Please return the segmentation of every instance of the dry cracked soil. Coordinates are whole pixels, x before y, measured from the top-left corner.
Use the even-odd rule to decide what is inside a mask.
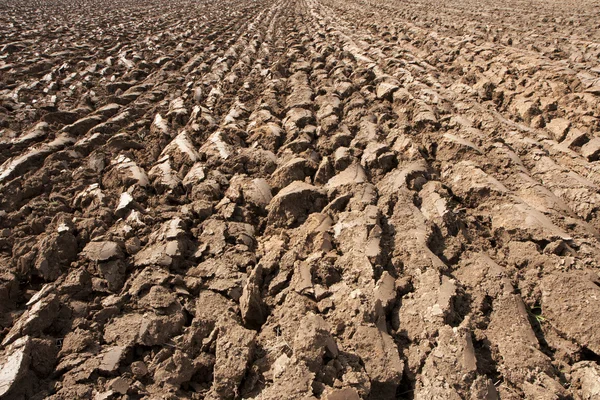
[[[377,399],[555,399],[600,400],[600,3],[596,0],[441,0],[172,0],[0,0],[0,399],[313,399],[336,400]]]

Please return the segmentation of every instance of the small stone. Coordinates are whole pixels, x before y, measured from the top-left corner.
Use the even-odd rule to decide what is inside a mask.
[[[317,184],[324,184],[333,176],[335,172],[333,167],[328,157],[323,157],[320,164],[314,177],[314,182]]]
[[[171,290],[159,285],[156,285],[151,287],[148,293],[143,298],[139,300],[139,305],[143,307],[158,309],[165,309],[177,302],[177,297]]]
[[[386,271],[384,271],[375,288],[375,298],[381,302],[382,306],[386,309],[390,308],[394,301],[396,297],[395,279]]]
[[[177,386],[189,381],[195,373],[195,370],[191,359],[186,355],[188,354],[176,349],[172,356],[170,356],[159,363],[156,367],[154,374],[154,378],[155,382],[162,382]]]
[[[103,372],[108,373],[113,373],[117,371],[120,362],[124,356],[125,350],[126,352],[126,347],[122,346],[114,346],[104,353],[98,369]]]
[[[597,363],[590,361],[582,361],[573,365],[573,368],[571,374],[575,387],[580,388],[581,394],[581,398],[585,400],[591,400],[600,398],[600,368]]]
[[[488,79],[485,78],[480,80],[472,87],[477,91],[478,95],[481,99],[485,101],[490,100],[493,98],[494,91],[496,88],[494,84]]]
[[[529,99],[525,99],[521,98],[514,101],[514,108],[516,112],[522,120],[528,123],[531,121],[534,116],[540,113],[540,111],[536,103]]]
[[[127,253],[131,255],[135,255],[141,248],[141,242],[139,238],[137,237],[133,237],[129,239],[126,241],[125,246]]]
[[[540,100],[540,109],[545,112],[554,111],[556,111],[557,107],[557,102],[554,98],[548,97],[541,97]]]
[[[266,321],[267,315],[261,296],[262,272],[262,266],[259,264],[253,269],[243,290],[242,296],[240,298],[240,311],[245,325],[253,329],[259,329],[262,324]]]
[[[134,202],[133,197],[127,192],[123,192],[120,196],[119,202],[115,210],[115,214],[117,217],[121,217],[121,218],[126,216],[128,210],[130,209]]]
[[[314,117],[313,113],[309,110],[304,108],[296,108],[291,109],[287,114],[283,122],[286,130],[293,132],[299,128],[302,129],[307,125],[314,121]]]
[[[105,392],[101,392],[97,393],[94,397],[94,400],[107,400],[111,398],[112,398],[115,393],[113,390],[110,390]]]
[[[261,178],[256,178],[251,181],[249,187],[245,188],[243,192],[244,194],[244,198],[248,203],[252,204],[257,207],[261,208],[265,208],[269,203],[273,197],[271,193],[271,188],[265,179]]]
[[[278,377],[283,374],[290,361],[290,358],[284,353],[283,353],[276,359],[272,366],[272,371],[273,377],[277,378]]]
[[[130,384],[126,379],[119,377],[112,379],[109,384],[109,388],[120,394],[125,395],[129,389],[130,385]]]
[[[306,176],[305,170],[307,169],[307,160],[300,157],[295,157],[281,166],[272,174],[271,179],[272,186],[277,189],[280,189],[288,185],[294,181],[303,181]]]
[[[550,131],[553,135],[554,139],[560,142],[564,140],[571,125],[570,121],[562,118],[554,118],[550,123],[546,124],[546,129]]]
[[[145,363],[141,361],[136,361],[132,363],[130,367],[133,374],[138,379],[143,377],[148,373],[148,369]]]
[[[202,182],[205,178],[205,174],[203,164],[198,162],[194,164],[184,178],[182,182],[183,186],[189,190],[196,184]]]
[[[338,389],[333,391],[327,395],[326,400],[359,400],[360,398],[358,394],[354,388],[344,388],[342,389]]]
[[[123,255],[121,250],[119,246],[116,242],[106,241],[101,242],[91,242],[86,245],[83,251],[85,257],[92,261],[107,261],[113,259],[121,258]]]
[[[52,294],[39,300],[28,309],[16,322],[2,341],[2,345],[5,346],[13,342],[23,335],[37,335],[53,323],[57,316],[60,306],[60,302],[58,296]]]
[[[546,124],[543,115],[535,115],[531,120],[530,124],[532,128],[543,128]]]
[[[571,128],[565,139],[562,143],[567,147],[571,149],[578,148],[576,147],[581,147],[589,141],[587,134],[581,130],[576,128]]]
[[[360,164],[353,164],[329,180],[325,186],[328,189],[334,189],[345,185],[349,185],[367,182],[368,180],[367,176],[364,170]]]
[[[346,169],[352,162],[353,159],[348,148],[346,147],[338,147],[334,153],[334,166],[337,171],[341,171]]]
[[[377,87],[377,89],[376,94],[379,99],[386,99],[391,100],[392,98],[393,93],[399,89],[398,85],[392,82],[381,82]]]
[[[585,144],[581,148],[581,154],[585,157],[590,161],[598,161],[600,158],[600,137],[596,137],[591,140]]]
[[[339,353],[337,345],[330,332],[330,328],[323,318],[313,313],[308,313],[301,321],[300,327],[295,336],[292,346],[295,354],[298,359],[304,362],[311,371],[315,372],[322,368],[326,356],[329,358],[336,358]]]
[[[0,356],[0,397],[5,398],[3,397],[15,387],[26,372],[30,362],[31,340],[27,335],[18,339],[4,350]]]
[[[268,207],[269,212],[268,217],[268,223],[280,227],[285,226],[289,227],[305,221],[307,216],[311,213],[320,211],[325,204],[326,198],[324,193],[316,187],[301,181],[294,181],[279,192],[271,201]]]

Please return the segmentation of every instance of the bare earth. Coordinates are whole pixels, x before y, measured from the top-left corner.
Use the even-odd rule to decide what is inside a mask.
[[[600,1],[382,0],[143,0],[0,0],[0,399],[439,399],[600,399]]]

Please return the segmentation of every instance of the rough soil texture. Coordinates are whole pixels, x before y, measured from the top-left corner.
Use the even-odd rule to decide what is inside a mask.
[[[389,0],[174,0],[33,1],[1,0],[0,15],[0,399],[329,399],[600,399],[600,6],[598,2],[457,0],[400,2]]]

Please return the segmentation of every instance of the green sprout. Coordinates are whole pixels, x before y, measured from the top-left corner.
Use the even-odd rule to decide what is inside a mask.
[[[538,323],[539,324],[546,322],[547,318],[542,315],[542,310],[541,306],[535,306],[530,309],[532,310],[528,312],[530,316],[534,318]],[[539,310],[539,312],[533,311],[535,310]]]

